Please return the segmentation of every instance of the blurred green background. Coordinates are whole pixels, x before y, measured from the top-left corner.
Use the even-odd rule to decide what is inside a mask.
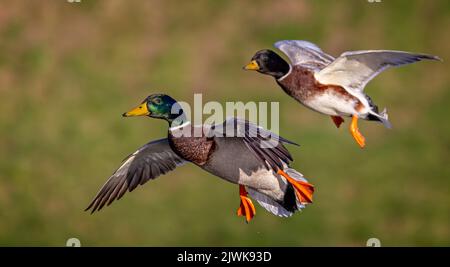
[[[366,90],[381,108],[387,105],[394,128],[389,131],[377,123],[363,122],[359,125],[367,140],[367,148],[361,151],[349,135],[346,124],[338,130],[328,117],[307,110],[280,90],[271,77],[243,71],[242,67],[258,49],[271,48],[275,41],[285,39],[308,39],[335,56],[346,50],[377,49],[395,49],[435,54],[446,60],[450,59],[450,1],[384,1],[375,4],[364,0],[344,1],[169,1],[81,0],[81,4],[64,1],[0,1],[0,245],[42,245],[63,246],[69,237],[78,237],[83,246],[109,245],[188,246],[346,246],[350,245],[363,246],[369,237],[378,237],[384,246],[435,246],[450,245],[450,90],[448,62],[423,62],[385,72],[370,83]],[[280,101],[280,134],[301,144],[300,148],[290,147],[295,159],[293,166],[305,174],[316,187],[315,203],[289,219],[276,218],[257,205],[257,216],[249,225],[235,215],[239,202],[237,186],[214,177],[192,165],[186,165],[145,185],[99,213],[92,215],[83,211],[99,188],[126,155],[148,141],[166,136],[166,122],[144,118],[124,119],[121,114],[153,92],[165,92],[180,100],[193,103],[193,93],[203,93],[203,101]]]

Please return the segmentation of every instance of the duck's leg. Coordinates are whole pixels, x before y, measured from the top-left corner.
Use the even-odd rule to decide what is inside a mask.
[[[294,187],[296,195],[301,204],[313,203],[312,202],[312,198],[314,191],[314,186],[308,182],[302,181],[297,180],[291,177],[285,172],[279,168],[278,173],[279,174],[286,178],[287,181]]]
[[[332,119],[337,128],[341,127],[340,126],[344,121],[344,119],[342,117],[338,116],[331,116]]]
[[[247,223],[255,216],[256,212],[256,210],[251,200],[248,196],[248,192],[246,190],[244,185],[239,185],[240,205],[237,211],[237,215],[240,216],[244,216],[246,217],[246,221]]]
[[[353,115],[351,124],[350,125],[350,131],[353,137],[361,148],[364,148],[365,146],[365,139],[363,135],[359,132],[358,125],[357,126],[358,119],[357,115]]]

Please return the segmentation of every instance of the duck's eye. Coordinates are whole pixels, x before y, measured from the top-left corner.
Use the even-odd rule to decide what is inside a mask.
[[[152,101],[156,104],[160,104],[161,102],[162,101],[158,98],[157,98]]]

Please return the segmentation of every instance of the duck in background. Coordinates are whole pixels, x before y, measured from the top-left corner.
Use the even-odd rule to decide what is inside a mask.
[[[368,82],[380,73],[390,67],[404,65],[423,60],[442,60],[437,56],[390,50],[368,50],[344,52],[337,59],[325,53],[316,45],[307,41],[293,40],[277,41],[274,46],[283,52],[290,60],[291,65],[273,51],[267,49],[258,51],[244,68],[246,70],[253,70],[274,77],[279,86],[289,95],[305,106],[320,113],[331,116],[332,120],[338,128],[344,121],[342,117],[352,117],[350,132],[355,140],[362,149],[365,145],[365,139],[358,129],[358,119],[382,122],[386,128],[391,128],[386,109],[381,112],[364,90]]]
[[[218,125],[210,125],[192,126],[179,104],[170,96],[163,94],[154,94],[149,96],[137,107],[123,114],[124,117],[143,116],[166,120],[169,124],[168,137],[149,142],[127,157],[120,166],[105,183],[86,210],[97,211],[121,198],[127,191],[131,192],[137,187],[188,162],[192,163],[212,174],[239,186],[240,205],[236,213],[240,216],[245,216],[246,222],[250,221],[257,212],[249,196],[258,201],[260,205],[270,212],[278,216],[287,217],[304,208],[307,204],[312,203],[314,188],[298,171],[289,167],[289,163],[293,160],[291,155],[283,144],[296,144],[247,121],[235,118],[230,118]]]

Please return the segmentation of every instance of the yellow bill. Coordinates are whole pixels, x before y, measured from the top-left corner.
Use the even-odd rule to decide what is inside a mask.
[[[150,112],[147,107],[147,103],[145,102],[143,103],[131,110],[122,114],[122,116],[126,117],[137,116],[145,116],[150,115]]]
[[[257,62],[255,61],[257,60],[252,60],[251,62],[247,64],[244,68],[246,70],[259,70],[259,66]]]

